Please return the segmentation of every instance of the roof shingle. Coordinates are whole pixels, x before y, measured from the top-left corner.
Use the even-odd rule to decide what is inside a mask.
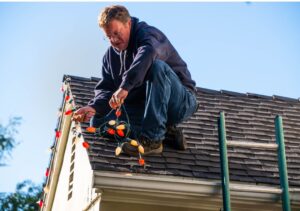
[[[145,157],[147,166],[143,167],[138,165],[137,158],[124,155],[116,157],[114,153],[116,143],[111,142],[89,134],[84,134],[84,139],[89,142],[91,147],[88,150],[90,162],[93,170],[102,170],[128,172],[136,172],[149,174],[166,175],[212,179],[220,179],[220,166],[218,140],[218,127],[217,122],[220,111],[224,111],[226,116],[226,121],[227,139],[234,141],[248,141],[262,143],[275,143],[275,132],[274,119],[276,115],[281,115],[283,119],[283,126],[285,134],[285,139],[289,182],[290,186],[300,187],[300,104],[299,99],[288,98],[274,95],[273,97],[249,93],[245,94],[222,90],[218,91],[202,88],[197,88],[197,99],[200,104],[197,112],[190,118],[180,125],[184,130],[188,144],[188,149],[185,151],[178,151],[170,147],[166,143],[163,154]],[[278,185],[279,181],[277,159],[277,153],[271,150],[257,149],[250,149],[238,147],[228,147],[228,151],[230,174],[230,181],[237,181],[255,183],[274,184]],[[84,106],[94,95],[93,90],[99,78],[83,78],[75,76],[65,76],[64,79],[70,78],[70,85],[76,106]],[[87,127],[87,124],[82,124],[83,129]]]

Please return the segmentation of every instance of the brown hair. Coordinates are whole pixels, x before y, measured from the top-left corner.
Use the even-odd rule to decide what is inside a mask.
[[[98,17],[98,23],[101,28],[107,27],[111,20],[117,20],[125,24],[130,18],[130,15],[128,11],[124,6],[118,5],[113,5],[111,6],[105,7]]]

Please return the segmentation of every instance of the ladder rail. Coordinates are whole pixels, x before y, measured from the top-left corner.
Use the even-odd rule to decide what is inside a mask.
[[[227,154],[226,137],[225,121],[225,117],[224,112],[221,112],[219,120],[219,125],[218,123],[219,128],[218,133],[219,131],[219,147],[221,163],[221,167],[222,187],[222,191],[223,203],[223,207],[224,211],[230,211],[231,209],[230,196],[229,177],[228,158]]]
[[[280,185],[282,189],[282,202],[283,210],[286,211],[291,211],[290,204],[289,188],[288,181],[287,169],[286,158],[285,148],[284,139],[284,135],[282,123],[282,117],[277,115],[275,119],[275,125],[276,141],[278,145],[278,164],[280,179]]]

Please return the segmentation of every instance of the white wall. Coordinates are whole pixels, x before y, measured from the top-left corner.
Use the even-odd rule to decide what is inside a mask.
[[[59,211],[67,210],[67,200],[68,192],[69,172],[71,155],[71,144],[70,135],[68,138],[68,141],[63,159],[63,162],[61,171],[59,177],[56,191],[52,207],[52,210]]]
[[[69,181],[71,161],[72,142],[73,136],[72,132],[70,132],[62,166],[62,167],[58,181],[58,184],[52,208],[53,211],[64,211],[68,210],[73,211],[82,211],[89,203],[93,198],[91,198],[95,196],[94,191],[91,187],[92,181],[92,172],[86,149],[82,145],[82,137],[76,145],[75,150],[74,177],[73,180],[73,192],[72,196],[68,201],[69,185]],[[74,127],[74,123],[72,123],[70,128]]]
[[[76,144],[75,155],[75,169],[74,176],[73,195],[71,199],[69,200],[70,202],[69,210],[75,211],[78,210],[82,211],[92,200],[95,196],[94,189],[93,190],[91,186],[92,184],[92,176],[93,176],[90,163],[88,156],[87,151],[82,145],[82,139]]]

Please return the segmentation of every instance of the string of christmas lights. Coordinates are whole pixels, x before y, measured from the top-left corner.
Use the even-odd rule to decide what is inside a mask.
[[[117,146],[115,149],[115,155],[117,156],[121,155],[123,144],[128,143],[137,148],[139,158],[138,162],[140,166],[145,166],[145,161],[142,157],[142,154],[144,154],[144,149],[142,145],[136,140],[129,137],[131,131],[130,128],[130,124],[128,115],[124,105],[115,110],[111,110],[107,116],[114,112],[116,118],[103,123],[103,124],[96,128],[94,127],[87,127],[86,130],[87,133],[91,133],[101,138],[108,135],[113,138],[117,142]],[[72,105],[74,100],[71,97],[69,87],[70,78],[66,78],[61,86],[61,90],[64,94],[64,99],[67,105],[72,107],[67,109],[64,113],[61,107],[58,112],[59,119],[63,114],[67,116],[72,114],[78,109]],[[75,126],[71,129],[75,139],[74,141],[76,145],[81,140],[82,134],[80,131],[80,126],[78,122],[75,122]],[[57,141],[61,136],[61,132],[59,128],[55,128],[55,140]],[[45,175],[48,180],[51,173],[51,166],[46,169]],[[41,209],[45,204],[43,198],[37,201],[38,204]],[[82,146],[88,150],[90,146],[89,143],[83,140]],[[122,111],[124,112],[126,117],[126,121],[121,120],[118,118],[122,115]],[[46,195],[49,191],[49,188],[46,184],[43,190]],[[55,153],[55,143],[49,149],[50,152]],[[75,95],[72,96],[75,97]]]
[[[86,128],[86,132],[95,134],[101,137],[108,135],[114,138],[117,143],[117,146],[115,150],[115,155],[117,156],[121,154],[124,143],[128,143],[137,148],[138,153],[139,151],[139,164],[143,166],[145,165],[145,161],[142,157],[144,150],[143,146],[136,140],[129,138],[129,135],[131,131],[130,128],[129,118],[124,105],[121,106],[121,107],[115,110],[111,110],[107,116],[110,116],[111,112],[115,111],[116,119],[108,120],[110,121],[105,122],[97,128],[91,127]],[[65,99],[67,103],[71,104],[73,101],[70,96],[70,92],[65,83],[62,86],[65,93]],[[72,107],[64,112],[65,115],[72,115],[77,109]],[[118,120],[122,113],[122,109],[126,116],[127,122]],[[82,146],[87,149],[90,147],[89,143],[83,140]],[[76,137],[76,143],[79,139],[81,136],[80,132],[79,134],[74,132],[73,133]]]
[[[73,99],[70,99],[70,93],[68,89],[70,80],[71,80],[70,78],[66,78],[63,83],[61,87],[61,91],[64,92],[65,96],[64,98],[68,105],[71,105],[73,101]],[[61,132],[58,127],[55,130],[55,140],[57,141],[60,137],[61,136]],[[48,180],[51,173],[51,163],[50,165],[46,170],[45,175],[47,179],[45,180]],[[44,202],[43,198],[40,199],[40,200],[36,202],[40,208],[41,210],[44,205],[45,205]],[[44,195],[48,193],[49,192],[49,188],[47,185],[47,181],[43,189]],[[55,142],[48,150],[52,153],[54,153],[56,152],[55,147]],[[58,118],[60,118],[62,114],[62,109],[60,108],[57,114]],[[76,110],[75,108],[72,112],[75,110]]]
[[[92,127],[87,127],[86,130],[88,133],[92,133],[101,137],[108,135],[114,138],[115,141],[117,142],[117,146],[115,150],[115,155],[118,156],[122,152],[122,148],[125,143],[128,143],[137,148],[137,150],[139,153],[139,164],[143,166],[145,165],[145,161],[142,157],[143,152],[144,154],[144,149],[142,145],[136,140],[129,137],[131,131],[130,127],[129,118],[124,105],[123,105],[115,110],[111,110],[107,115],[107,116],[111,116],[111,113],[115,111],[115,113],[116,119],[112,119],[101,124],[98,128]],[[125,114],[127,122],[119,119],[122,113],[122,109]]]

